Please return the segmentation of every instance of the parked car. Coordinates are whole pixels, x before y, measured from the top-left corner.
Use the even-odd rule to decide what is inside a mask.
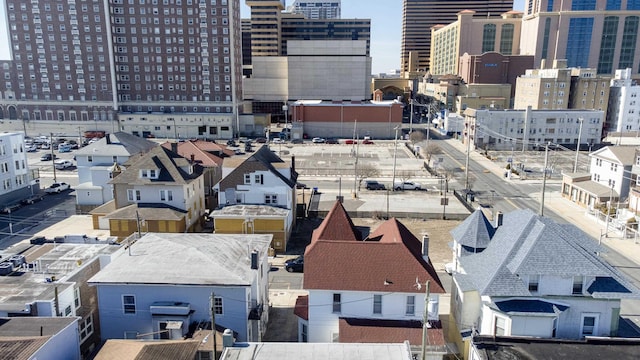
[[[258,143],[266,143],[267,141],[267,139],[263,137],[260,137],[256,139],[255,142]]]
[[[365,182],[367,191],[368,190],[384,190],[386,189],[385,185],[374,180],[366,180]]]
[[[298,257],[293,259],[287,260],[285,263],[285,269],[289,272],[303,272],[304,264],[304,259],[302,255]]]
[[[312,139],[312,143],[324,143],[327,141],[323,138],[319,137],[315,137]]]
[[[72,148],[72,145],[68,144],[60,144],[58,147],[58,152],[61,153],[67,152],[71,152]]]
[[[66,183],[62,182],[57,182],[55,183],[54,183],[49,187],[45,189],[45,193],[51,194],[56,193],[60,193],[62,192],[70,189],[70,185]]]
[[[298,182],[296,184],[296,188],[299,189],[307,189],[309,188],[306,184]]]
[[[373,141],[369,139],[364,139],[366,140],[363,140],[362,144],[374,144],[374,142]]]
[[[33,195],[21,201],[22,204],[27,205],[33,204],[36,202],[43,200],[43,196],[40,194],[35,194],[37,195]]]
[[[26,146],[26,151],[29,152],[37,152],[38,150],[38,146],[34,144],[31,144]]]
[[[40,158],[41,161],[51,161],[52,159],[52,154],[50,153],[44,153]],[[53,155],[53,159],[57,159],[57,156],[55,155]]]
[[[394,190],[421,190],[421,184],[411,181],[402,181],[398,182],[398,181],[394,183]]]
[[[54,162],[54,164],[55,168],[59,170],[63,170],[73,166],[73,162],[69,160],[58,160]]]
[[[231,139],[226,142],[226,145],[230,147],[234,147],[238,145],[236,143],[235,140]]]
[[[284,144],[285,142],[286,141],[281,138],[274,138],[272,141],[272,143],[277,144]]]
[[[15,203],[13,204],[7,205],[0,209],[2,213],[8,213],[6,214],[13,212],[17,210],[21,207],[21,204],[19,203]]]
[[[328,144],[339,144],[339,143],[338,139],[337,139],[329,138],[331,139],[327,139],[326,142]]]
[[[345,142],[345,144],[351,145],[352,144],[357,144],[357,140],[350,139],[346,139]]]

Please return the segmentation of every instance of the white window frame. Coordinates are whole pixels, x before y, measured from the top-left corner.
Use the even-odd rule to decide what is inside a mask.
[[[163,201],[173,201],[173,197],[172,190],[160,190],[160,200]]]
[[[276,194],[265,194],[265,196],[264,200],[265,204],[272,204],[277,205],[278,203],[278,195]]]
[[[415,315],[415,302],[416,298],[415,295],[408,295],[406,298],[405,315]]]
[[[382,299],[382,295],[380,294],[374,294],[373,297],[373,302],[372,313],[375,315],[382,315],[382,305],[383,307]]]
[[[224,315],[224,307],[223,298],[221,297],[214,297],[214,306],[213,304],[214,310],[216,315]]]
[[[75,289],[74,287],[74,302],[75,308],[76,310],[80,308],[82,306],[81,301],[80,292],[80,288],[76,287]]]
[[[127,195],[128,201],[133,202],[137,202],[141,200],[141,195],[140,190],[134,189],[128,189],[127,191]]]
[[[341,294],[339,293],[333,293],[332,296],[332,313],[341,313]],[[336,300],[337,298],[337,302]]]
[[[246,185],[251,184],[251,174],[244,174],[244,184]]]
[[[80,345],[94,333],[93,314],[90,314],[88,317],[83,320],[79,321],[79,329]]]
[[[123,314],[128,315],[136,315],[137,311],[136,304],[136,299],[135,295],[129,294],[123,294],[122,297],[122,304]],[[133,300],[133,302],[125,302],[125,298],[129,298]]]
[[[493,335],[496,336],[508,336],[507,333],[507,323],[508,319],[504,317],[496,315],[494,315],[493,320]],[[503,321],[502,327],[499,326],[499,321]],[[502,329],[502,333],[500,335],[498,332],[499,329]]]
[[[600,314],[598,313],[582,313],[581,315],[580,330],[581,337],[590,336],[597,336],[597,331],[599,324],[599,318]],[[594,318],[594,324],[590,334],[585,334],[585,327],[584,322],[586,318]]]

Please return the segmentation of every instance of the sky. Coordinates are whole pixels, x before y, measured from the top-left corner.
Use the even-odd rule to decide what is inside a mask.
[[[371,44],[372,72],[375,74],[388,72],[400,68],[400,57],[402,6],[402,0],[342,0],[342,18],[360,18],[371,19]],[[0,0],[0,60],[9,59],[9,44],[5,14],[6,0]],[[250,17],[250,12],[244,0],[240,0],[241,6],[241,17],[246,18]],[[518,10],[524,10],[524,0],[514,0],[514,8]],[[287,0],[288,6],[293,0]]]

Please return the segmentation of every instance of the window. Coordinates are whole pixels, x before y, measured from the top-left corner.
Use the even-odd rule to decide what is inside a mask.
[[[581,337],[595,335],[598,324],[598,314],[582,314],[581,331]]]
[[[337,293],[334,293],[333,296],[333,313],[340,313],[341,311],[341,294]]]
[[[528,288],[530,292],[537,292],[538,290],[540,275],[530,275],[529,277],[529,281]]]
[[[76,309],[80,308],[81,304],[80,293],[80,289],[78,288],[74,288],[74,301],[75,309]]]
[[[173,199],[172,191],[170,190],[161,190],[160,193],[160,197],[161,201],[172,201]]]
[[[374,295],[373,300],[373,314],[382,314],[382,295]]]
[[[93,318],[91,313],[87,318],[82,321],[79,322],[80,338],[80,343],[84,342],[87,338],[93,334]]]
[[[244,184],[251,184],[251,175],[249,174],[245,174],[244,177]]]
[[[128,201],[132,201],[130,202],[136,201],[140,201],[141,199],[141,195],[140,190],[128,189],[127,191]]]
[[[131,295],[123,295],[122,300],[123,304],[123,308],[124,314],[136,314],[136,309],[135,296]]]
[[[90,162],[94,161],[92,160],[92,156],[90,154],[87,158],[88,163],[89,162]]]
[[[257,175],[254,175],[254,182],[257,184],[263,184],[263,175],[259,174],[255,174]]]
[[[506,319],[501,317],[495,316],[494,319],[494,336],[504,336],[506,333]]]
[[[65,315],[63,316],[71,316],[72,314],[72,309],[71,305],[70,305],[65,308]]]
[[[302,324],[301,337],[302,342],[308,342],[308,325],[304,324]]]
[[[406,306],[405,315],[414,315],[415,313],[415,296],[413,295],[409,295],[411,296],[407,296],[406,301]]]
[[[582,295],[583,287],[583,277],[581,276],[574,276],[573,281],[572,294],[577,295]]]
[[[222,297],[214,297],[214,311],[216,315],[222,315],[224,314],[223,307],[223,301]]]
[[[154,169],[148,169],[146,170],[141,170],[141,177],[144,178],[150,178],[154,179],[157,178],[157,171]]]
[[[265,194],[265,204],[272,204],[276,205],[278,202],[277,195],[275,194]]]

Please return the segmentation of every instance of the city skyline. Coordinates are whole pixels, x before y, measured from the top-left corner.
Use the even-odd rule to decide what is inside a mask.
[[[372,22],[371,31],[371,43],[372,73],[376,74],[389,72],[400,68],[400,55],[402,8],[402,0],[395,0],[396,6],[390,6],[390,2],[382,1],[360,0],[349,0],[342,2],[342,18],[370,18]],[[0,60],[8,60],[10,54],[8,32],[5,13],[6,1],[0,0]],[[241,0],[241,16],[248,19],[251,15],[247,5]],[[514,0],[514,10],[524,10],[524,0]],[[288,5],[293,1],[287,1]]]

